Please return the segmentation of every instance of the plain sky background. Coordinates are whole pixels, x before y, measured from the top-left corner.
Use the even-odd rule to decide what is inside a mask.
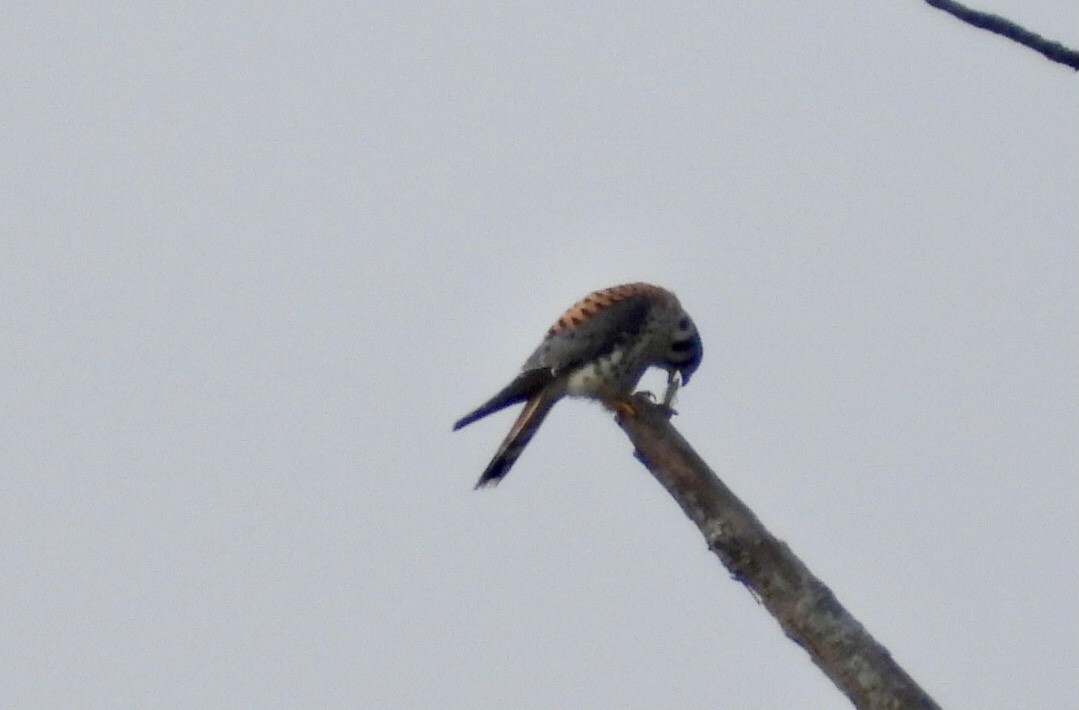
[[[1079,107],[1076,73],[912,0],[904,2],[418,5],[409,3],[271,4],[8,4],[1,14],[0,343],[0,707],[230,708],[845,708],[846,701],[742,586],[730,580],[681,511],[632,457],[629,443],[598,405],[562,402],[500,488],[471,490],[515,414],[506,412],[454,434],[450,424],[506,383],[563,308],[593,289],[643,279],[674,289],[702,330],[705,362],[679,400],[676,425],[729,484],[942,705],[953,708],[1079,708]],[[1075,47],[1079,4],[1002,0],[983,6]]]

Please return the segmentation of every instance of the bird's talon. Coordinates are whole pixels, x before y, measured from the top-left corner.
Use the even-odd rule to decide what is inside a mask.
[[[618,418],[631,417],[637,417],[639,413],[635,406],[628,400],[620,399],[622,400],[613,400],[609,405]]]

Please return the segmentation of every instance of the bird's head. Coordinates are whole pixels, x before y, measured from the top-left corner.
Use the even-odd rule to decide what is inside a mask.
[[[673,375],[676,371],[680,376],[682,384],[687,384],[690,378],[700,365],[703,354],[702,342],[698,331],[692,319],[683,311],[679,316],[672,334],[667,357],[668,371]]]

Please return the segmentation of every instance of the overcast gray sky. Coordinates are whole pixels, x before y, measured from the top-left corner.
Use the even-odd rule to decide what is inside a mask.
[[[629,444],[598,405],[562,402],[499,489],[471,489],[514,416],[509,411],[453,434],[451,423],[507,383],[562,309],[592,289],[643,279],[674,289],[703,332],[705,363],[679,398],[677,426],[722,476],[942,705],[955,708],[1079,707],[1079,96],[1074,72],[912,1],[883,3],[505,4],[496,7],[369,3],[268,5],[7,5],[0,31],[3,73],[0,430],[0,706],[16,707],[844,708],[843,698],[741,586],[730,580],[672,500],[632,458]],[[1075,2],[999,0],[991,9],[1075,47]]]

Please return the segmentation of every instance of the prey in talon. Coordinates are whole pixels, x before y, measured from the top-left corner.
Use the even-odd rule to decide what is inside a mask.
[[[513,404],[524,402],[524,407],[475,487],[497,484],[511,468],[555,403],[564,396],[595,399],[621,415],[636,415],[629,397],[649,366],[667,370],[669,380],[662,404],[668,411],[678,388],[687,384],[701,362],[703,352],[701,338],[694,323],[671,291],[646,283],[632,283],[595,291],[572,306],[554,323],[515,379],[495,396],[454,424],[454,431]]]
[[[660,406],[668,412],[668,417],[678,413],[673,407],[673,402],[676,394],[682,383],[680,374],[674,370],[668,373],[668,383]]]

